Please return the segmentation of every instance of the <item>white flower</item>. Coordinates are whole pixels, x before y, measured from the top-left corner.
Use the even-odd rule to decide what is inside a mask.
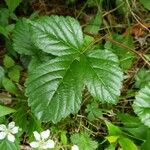
[[[15,140],[15,138],[14,134],[17,134],[19,129],[19,127],[17,126],[15,126],[15,122],[11,122],[7,125],[9,126],[7,128],[6,125],[2,124],[0,126],[0,140],[2,140],[6,138],[6,136],[8,140],[12,142],[16,141]]]
[[[71,150],[79,150],[79,147],[77,145],[73,145],[71,148]]]
[[[33,132],[35,139],[37,140],[32,142],[31,141],[30,146],[33,148],[38,148],[43,149],[54,148],[55,144],[53,140],[49,139],[50,134],[50,130],[47,130],[40,133],[40,134],[36,131]]]

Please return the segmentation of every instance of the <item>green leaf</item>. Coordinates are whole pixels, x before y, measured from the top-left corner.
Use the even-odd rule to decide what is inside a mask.
[[[104,1],[102,0],[93,0],[95,1],[91,0],[87,0],[87,3],[88,7],[93,7],[98,5],[102,5],[100,4]]]
[[[111,144],[104,150],[115,150],[116,149],[116,145],[115,144]]]
[[[89,22],[89,23],[84,30],[86,32],[94,34],[98,34],[98,32],[100,28],[100,26],[102,22],[102,14],[99,10],[96,15],[93,17],[92,18]]]
[[[5,77],[4,77],[2,81],[3,87],[9,92],[16,95],[18,94],[18,91],[16,85],[9,79]]]
[[[111,52],[107,50],[102,50],[96,49],[86,53],[85,61],[86,63],[85,85],[86,84],[89,91],[93,97],[103,102],[113,103],[113,104],[117,103],[117,99],[120,94],[121,82],[123,78],[123,76],[121,70],[118,65],[118,60],[116,56]]]
[[[38,120],[37,119],[36,117],[31,114],[28,116],[28,122],[27,126],[28,124],[27,129],[25,132],[27,132],[28,136],[29,134],[29,139],[30,139],[34,140],[32,139],[33,137],[33,132],[36,131],[41,132],[43,130],[41,124],[42,123]]]
[[[150,10],[150,1],[148,0],[139,0],[142,5],[147,9]]]
[[[121,137],[119,139],[119,143],[123,150],[138,150],[137,146],[134,144],[134,142],[127,138]]]
[[[144,125],[142,126],[143,125],[139,125],[139,127],[134,127],[136,128],[132,127],[134,128],[126,128],[126,127],[122,129],[126,132],[124,133],[128,134],[130,136],[131,135],[135,137],[137,139],[138,139],[142,141],[147,139],[148,138],[146,137],[150,135],[148,131],[149,131],[149,128]]]
[[[67,138],[66,131],[61,131],[61,136],[60,136],[62,144],[65,145],[67,145]]]
[[[73,144],[75,144],[79,146],[79,149],[84,150],[94,150],[98,147],[98,143],[92,140],[87,133],[82,133],[84,132],[80,133],[76,133],[71,136],[71,140]]]
[[[6,54],[3,61],[5,62],[3,62],[5,67],[8,68],[9,68],[15,65],[15,63],[13,59],[7,55]]]
[[[150,147],[150,140],[146,140],[141,146],[141,150],[148,150]]]
[[[8,31],[5,29],[7,28],[0,25],[0,34],[3,34],[7,39],[8,37]]]
[[[33,55],[28,67],[28,71],[31,72],[29,71],[33,72],[31,71],[35,69],[33,68],[35,68],[42,64],[43,63],[47,62],[54,58],[56,58],[50,54],[44,52],[40,50],[38,50],[37,53],[36,53]]]
[[[21,66],[17,65],[16,65],[11,68],[10,69],[8,73],[9,78],[13,81],[18,82],[19,82],[20,74],[21,68],[22,70]]]
[[[6,26],[10,23],[8,23],[9,17],[9,10],[5,8],[0,8],[0,22],[1,26],[5,27]]]
[[[10,142],[6,139],[4,140],[0,140],[0,149],[3,150],[19,150],[20,149],[19,147],[19,143],[16,139],[15,142]]]
[[[6,3],[10,12],[12,12],[18,7],[16,6],[20,6],[19,5],[21,1],[22,0],[5,0]]]
[[[106,124],[108,129],[109,135],[110,136],[117,136],[122,134],[122,132],[119,127],[116,126],[111,123],[112,122],[105,121]]]
[[[132,65],[133,61],[135,57],[134,53],[125,48],[121,47],[123,46],[118,46],[118,44],[115,44],[110,42],[106,42],[105,48],[106,46],[106,48],[109,47],[109,50],[116,54],[118,56],[120,64],[122,69],[125,70],[129,69]],[[114,40],[127,46],[134,49],[134,43],[132,37],[128,35],[127,36],[123,36],[115,34],[114,33],[113,38]]]
[[[16,110],[16,112],[12,115],[14,123],[15,121],[18,127],[19,126],[22,130],[22,132],[26,132],[28,128],[28,115],[27,110],[28,112],[27,107],[27,106],[23,104],[22,106],[22,103],[16,103],[19,105],[15,108]]]
[[[98,106],[98,103],[94,102],[92,102],[92,103],[87,105],[86,112],[88,112],[88,116],[87,116],[90,121],[92,121],[96,119],[96,118],[101,116],[102,115],[102,111],[101,110]]]
[[[33,133],[34,131],[38,131],[38,132],[42,131],[41,124],[39,120],[36,119],[38,118],[34,118],[36,117],[32,115],[34,114],[30,114],[29,110],[25,103],[19,102],[21,103],[17,103],[16,112],[12,115],[13,119],[13,121],[15,121],[17,126],[19,126],[22,130],[21,129],[22,133],[27,132],[25,133],[29,136],[29,140],[33,138]]]
[[[72,63],[73,60],[75,59],[74,56],[63,56],[58,58],[57,58],[43,64],[37,68],[33,71],[30,74],[26,84],[27,86],[26,93],[29,98],[28,103],[29,101],[29,106],[31,106],[32,110],[36,115],[37,117],[43,121],[52,121],[55,123],[59,121],[71,113],[77,113],[80,107],[83,85],[82,68],[79,64],[81,63],[77,60]]]
[[[43,63],[36,67],[28,67],[35,69],[30,69],[29,76],[26,83],[26,94],[28,97],[28,103],[35,115],[42,121],[51,121],[55,123],[59,121],[67,116],[71,113],[73,114],[78,112],[81,103],[82,97],[82,91],[84,87],[84,82],[93,97],[103,102],[116,103],[117,99],[120,94],[121,83],[122,79],[122,73],[120,68],[119,68],[117,56],[111,52],[106,50],[92,49],[90,52],[83,54],[85,49],[89,50],[86,44],[83,43],[83,38],[81,28],[76,20],[70,17],[64,17],[53,16],[49,17],[43,17],[34,23],[32,20],[31,24],[33,33],[33,40],[36,46],[45,52],[58,56],[52,59],[47,61],[43,61]],[[33,61],[32,65],[29,66],[33,66],[37,61]]]
[[[118,140],[119,136],[106,136],[108,137],[104,137],[109,141],[110,145],[112,143],[114,143]]]
[[[8,33],[13,31],[13,30],[15,26],[15,24],[8,24],[10,25],[6,26],[6,29]]]
[[[150,127],[150,93],[149,95],[150,91],[150,84],[140,90],[136,97],[135,102],[134,100],[133,106],[134,112],[138,115],[140,119],[146,126]]]
[[[117,114],[117,115],[123,124],[124,126],[123,125],[122,129],[127,135],[128,133],[141,140],[146,140],[148,136],[149,132],[149,128],[141,123],[140,119],[138,117],[132,116],[128,114],[120,113],[121,114]]]
[[[3,67],[0,66],[0,89],[2,85],[2,80],[5,74],[5,72],[3,68]]]
[[[138,126],[143,125],[140,121],[138,117],[132,116],[130,114],[124,113],[118,113],[117,115],[118,117],[124,125],[124,126],[129,127],[140,127]]]
[[[124,0],[117,0],[115,1],[116,5],[117,9],[118,7],[117,11],[118,9],[117,13],[120,13],[118,14],[122,16],[119,16],[123,18],[122,19],[124,18],[128,10],[127,4],[126,4]],[[130,4],[130,1],[129,2]],[[120,17],[120,19],[121,19],[121,18]]]
[[[142,88],[146,86],[150,81],[150,71],[144,68],[141,68],[137,73],[135,76],[135,80],[136,80],[135,84],[136,88]]]
[[[15,110],[11,108],[4,106],[0,105],[0,117],[2,117],[11,113],[15,112]]]
[[[16,23],[13,33],[13,44],[14,50],[20,54],[31,55],[35,54],[37,50],[37,48],[36,48],[31,40],[31,36],[30,27],[27,19],[24,18],[20,20]]]
[[[32,38],[36,46],[45,52],[50,53],[57,56],[67,55],[71,54],[75,54],[80,52],[80,49],[83,43],[83,37],[81,28],[77,20],[74,19],[70,17],[54,16],[50,16],[52,17],[43,17],[39,19],[39,20],[35,22],[31,22],[33,35]]]

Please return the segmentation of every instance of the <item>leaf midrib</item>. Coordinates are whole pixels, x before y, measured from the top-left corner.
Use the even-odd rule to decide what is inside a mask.
[[[80,47],[77,48],[72,45],[68,42],[66,42],[60,38],[59,41],[57,37],[50,33],[46,31],[45,27],[43,25],[44,30],[44,32],[43,29],[40,28],[40,27],[33,24],[31,25],[34,26],[36,28],[38,28],[42,33],[43,31],[45,35],[46,33],[46,36],[56,40],[57,41],[64,44],[65,45],[66,45],[70,48],[78,52],[79,53],[80,53],[79,48]],[[57,35],[55,30],[53,28],[52,26],[52,28],[56,35]]]
[[[113,97],[114,94],[110,91],[108,86],[104,83],[102,79],[100,78],[99,77],[93,68],[90,64],[90,61],[87,59],[86,55],[84,55],[87,61],[88,62],[89,62],[88,64],[93,71],[97,77],[101,82],[106,91],[109,91],[110,94],[112,99],[115,99],[114,95]]]

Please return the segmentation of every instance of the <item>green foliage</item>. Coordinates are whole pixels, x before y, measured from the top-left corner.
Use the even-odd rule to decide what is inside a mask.
[[[9,92],[13,94],[18,95],[18,90],[16,86],[11,80],[6,77],[4,77],[2,81],[3,87]]]
[[[4,59],[4,63],[3,61],[5,67],[8,68],[12,67],[12,65],[13,67],[15,63],[13,59],[7,55],[5,55]]]
[[[107,50],[93,49],[90,51],[87,44],[85,48],[83,37],[83,34],[80,26],[78,22],[74,19],[70,17],[54,16],[50,17],[43,17],[35,21],[30,21],[32,34],[32,39],[37,48],[43,51],[57,56],[56,58],[45,62],[40,65],[30,72],[28,79],[26,83],[26,94],[29,98],[28,102],[36,116],[43,121],[52,121],[55,123],[59,121],[67,116],[71,113],[77,113],[80,107],[81,102],[82,98],[82,91],[85,84],[89,91],[94,98],[99,100],[102,102],[116,103],[117,99],[120,94],[121,83],[122,79],[122,73],[118,65],[118,59],[114,54]],[[16,50],[20,48],[20,44],[14,39],[14,45]],[[20,32],[15,32],[14,35],[15,39],[16,39],[20,37],[20,34],[16,34],[22,32],[19,28]],[[84,52],[85,50],[89,50],[89,52]],[[25,53],[27,50],[25,48]],[[24,51],[22,48],[22,52]]]
[[[4,26],[8,25],[9,14],[9,10],[5,8],[0,8],[0,22],[1,26],[6,27]]]
[[[87,0],[87,3],[88,7],[92,7],[96,6],[101,5],[101,3],[104,1],[102,0]]]
[[[24,18],[23,18],[17,22],[15,26],[15,28],[13,32],[13,44],[14,50],[18,52],[20,54],[31,55],[35,53],[33,52],[37,49],[36,48],[33,44],[31,40],[31,34],[28,22],[28,20]]]
[[[120,113],[122,114],[118,114],[118,116],[123,125],[123,127],[121,129],[127,134],[131,135],[137,139],[141,140],[142,141],[148,140],[146,139],[149,138],[150,135],[149,128],[142,123],[141,122],[139,118],[137,117],[132,116],[128,114],[126,114]]]
[[[11,113],[15,112],[15,110],[11,108],[0,105],[0,117],[2,117]]]
[[[140,89],[145,87],[150,81],[150,71],[144,68],[141,68],[137,73],[135,76],[135,82],[136,80],[135,85],[135,87]]]
[[[118,66],[118,61],[117,56],[107,50],[103,50],[95,49],[94,50],[87,52],[86,55],[85,60],[86,66],[85,83],[89,91],[94,98],[99,100],[104,103],[104,102],[113,103],[113,104],[117,103],[118,97],[120,95],[120,91],[122,78],[122,73],[119,67]]]
[[[11,68],[10,69],[8,73],[8,76],[12,81],[19,82],[20,74],[21,69],[22,70],[21,66],[17,65],[16,65]]]
[[[61,134],[60,139],[61,137],[61,141],[63,145],[67,145],[67,140],[66,131],[62,131]]]
[[[128,9],[127,5],[124,4],[126,4],[124,0],[117,0],[115,1],[116,3],[116,7],[118,7],[118,13],[120,14],[125,16],[128,11]],[[123,16],[121,17],[125,18]]]
[[[122,137],[119,139],[119,143],[123,150],[130,150],[128,149],[133,150],[138,150],[137,146],[132,142],[134,141],[131,141],[131,140],[127,138]]]
[[[6,136],[4,140],[0,140],[0,149],[5,150],[19,150],[22,145],[27,145],[35,139],[33,133],[35,131],[41,132],[50,128],[51,132],[49,139],[55,139],[55,150],[68,149],[75,145],[81,150],[95,150],[99,149],[110,150],[120,149],[125,150],[148,150],[150,146],[150,101],[149,103],[150,95],[149,58],[148,44],[149,36],[146,31],[149,27],[147,16],[150,9],[148,0],[140,0],[136,3],[131,0],[126,1],[122,0],[87,0],[80,3],[76,0],[66,0],[63,6],[60,2],[52,3],[41,1],[4,0],[0,4],[0,35],[1,33],[0,48],[0,105],[0,136],[2,137],[3,124],[13,121],[20,127],[20,136],[15,136],[15,143],[8,141]],[[68,10],[62,14],[74,16],[80,20],[81,24],[74,18],[61,16],[51,15],[56,10],[57,14],[61,14],[64,9]],[[135,22],[138,18],[131,13],[141,11],[145,13],[138,13],[138,17],[142,20],[143,29]],[[51,16],[40,16],[45,13]],[[136,42],[141,43],[139,48]],[[41,10],[37,10],[39,6]],[[83,26],[84,32],[82,31]]]
[[[3,34],[7,39],[8,37],[8,33],[5,27],[1,26],[0,27],[0,33]]]
[[[12,12],[18,7],[16,6],[20,6],[19,5],[21,1],[22,0],[5,0],[6,3],[10,12]]]
[[[104,122],[106,123],[108,130],[109,134],[110,135],[105,138],[111,143],[109,144],[119,143],[123,150],[131,149],[132,150],[138,150],[137,146],[134,144],[134,142],[125,136],[124,135],[122,131],[121,132],[120,128],[107,121]],[[114,147],[113,145],[113,147],[112,150]]]
[[[148,0],[139,0],[142,5],[147,9],[150,10],[150,1]]]
[[[2,86],[2,80],[5,74],[5,72],[3,68],[3,67],[0,66],[0,89]]]
[[[96,15],[92,17],[90,21],[89,22],[89,23],[84,30],[86,32],[94,34],[98,34],[99,28],[100,30],[100,26],[102,23],[102,13],[98,11]]]
[[[122,132],[119,128],[119,127],[116,126],[111,123],[112,122],[105,121],[106,124],[108,129],[109,135],[110,136],[112,136],[117,135],[117,136],[122,134]]]
[[[73,144],[75,144],[79,146],[79,149],[84,150],[94,150],[98,147],[98,143],[92,140],[87,133],[81,132],[83,133],[76,133],[71,136],[71,140]]]
[[[88,116],[87,116],[90,121],[94,121],[95,119],[100,117],[102,115],[102,111],[101,110],[98,106],[98,103],[96,102],[92,102],[92,103],[87,105],[86,111],[88,114]]]
[[[133,107],[134,111],[139,117],[143,123],[149,127],[150,127],[150,100],[149,102],[150,97],[149,93],[150,89],[150,85],[148,85],[146,86],[140,90],[136,97],[135,102],[134,100]]]
[[[58,16],[53,16],[49,17],[43,17],[38,20],[35,22],[31,22],[32,28],[32,39],[36,46],[45,52],[58,56],[69,55],[74,54],[74,55],[80,52],[80,49],[83,43],[83,36],[81,28],[77,20],[74,19],[70,17],[64,18],[66,17]]]
[[[30,114],[28,108],[25,104],[21,106],[20,107],[21,102],[16,108],[17,111],[14,113],[13,114],[13,119],[20,128],[21,126],[22,132],[22,133],[25,132],[27,132],[25,133],[29,136],[29,140],[31,140],[33,137],[33,132],[35,131],[39,131],[39,133],[42,129],[41,124],[41,122],[34,117],[31,113]]]
[[[13,142],[15,143],[11,142],[10,142],[6,139],[1,141],[0,142],[0,149],[5,150],[19,150],[19,145],[18,141]]]
[[[135,57],[134,53],[130,51],[126,48],[125,48],[120,45],[120,46],[114,43],[108,42],[106,42],[105,47],[112,51],[113,52],[118,56],[120,64],[122,69],[125,70],[129,69],[132,65],[133,61]],[[112,34],[114,35],[112,36],[114,40],[130,48],[133,48],[134,50],[134,43],[132,37],[130,35],[124,36],[116,34]]]
[[[141,150],[148,150],[150,146],[150,140],[148,140],[144,142],[141,147]]]

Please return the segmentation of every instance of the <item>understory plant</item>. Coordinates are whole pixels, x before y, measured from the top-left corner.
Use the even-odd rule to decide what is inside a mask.
[[[150,146],[150,88],[149,70],[144,68],[138,70],[133,79],[135,83],[133,83],[131,89],[126,89],[123,82],[128,83],[128,71],[132,66],[137,56],[142,58],[149,65],[149,55],[140,54],[134,50],[134,44],[132,36],[128,34],[121,35],[116,33],[100,36],[99,32],[99,28],[102,22],[102,14],[98,10],[95,16],[91,19],[85,28],[82,28],[78,20],[69,16],[54,15],[46,16],[35,16],[16,18],[14,12],[14,11],[21,1],[18,1],[14,7],[10,0],[5,0],[8,7],[9,14],[16,22],[9,31],[3,26],[2,34],[5,38],[5,41],[9,43],[9,53],[4,55],[3,64],[0,68],[0,88],[7,90],[0,93],[0,149],[5,150],[17,150],[22,149],[27,146],[26,148],[38,150],[44,149],[65,150],[113,150],[117,149],[130,150],[148,150]],[[85,3],[89,7],[99,4],[102,6],[102,0],[96,0],[96,4],[89,0]],[[120,9],[127,5],[124,1],[115,1]],[[4,106],[9,104],[12,108]],[[67,2],[68,4],[76,1]]]

